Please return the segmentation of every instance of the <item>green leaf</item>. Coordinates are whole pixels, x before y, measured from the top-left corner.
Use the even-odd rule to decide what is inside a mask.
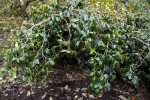
[[[116,75],[112,75],[112,80],[114,81],[116,79]]]
[[[88,19],[88,15],[84,15],[84,20],[87,21]]]
[[[20,62],[19,58],[13,58],[12,61],[16,61],[18,64]]]
[[[24,61],[26,59],[23,57],[18,58],[21,60],[19,61]]]
[[[89,59],[87,63],[90,65],[94,64],[94,59],[90,59],[90,61]]]
[[[26,77],[24,76],[22,76],[22,80],[25,82],[26,81]]]
[[[96,89],[95,88],[94,93],[97,95],[101,92],[100,89]]]
[[[128,74],[128,78],[131,79],[132,79],[132,74]]]
[[[138,88],[139,84],[139,78],[136,76],[135,75],[132,81],[136,88]]]
[[[61,20],[60,19],[59,17],[56,17],[56,20],[57,22]]]
[[[72,27],[76,28],[77,30],[78,26],[79,25],[72,23],[72,25],[71,23]]]
[[[66,10],[63,12],[64,16],[69,17],[70,17],[70,13]]]
[[[106,83],[106,89],[110,89],[110,85],[111,87],[110,83]]]
[[[95,48],[94,47],[92,50],[91,48],[90,55],[92,55],[96,53]]]
[[[96,83],[97,80],[96,77],[92,77],[90,80],[90,82],[95,83]]]
[[[35,59],[34,62],[34,64],[39,64],[39,59]]]
[[[104,69],[102,69],[106,72],[108,70],[108,66],[106,65],[104,65]],[[107,74],[106,73],[106,75],[107,75]]]
[[[55,63],[50,57],[49,60],[50,65],[53,65],[51,66],[55,65]]]
[[[102,61],[99,61],[98,63],[101,68],[102,65]]]
[[[121,62],[123,58],[118,52],[115,56],[116,60],[119,60],[117,61]]]
[[[68,41],[64,41],[61,43],[65,46],[68,46],[69,45]]]
[[[81,41],[77,41],[76,46],[79,46],[80,42]]]
[[[88,89],[92,89],[94,86],[92,82],[91,82],[88,87]]]
[[[50,54],[50,51],[47,47],[45,51],[46,51],[46,54]]]
[[[109,76],[106,74],[104,74],[105,79],[109,79]]]
[[[70,50],[66,50],[64,49],[62,50],[61,51],[61,52],[65,53],[69,53],[68,54],[72,52]]]
[[[100,83],[96,83],[95,85],[94,83],[94,87],[95,89],[99,87],[100,85]]]
[[[110,34],[106,34],[103,36],[103,40],[106,42],[110,42],[111,40]]]
[[[90,76],[94,76],[95,73],[94,72],[90,72]]]
[[[97,59],[95,60],[100,61],[100,58],[98,57],[95,58]]]
[[[97,71],[96,74],[98,78],[101,77],[101,71]]]
[[[80,20],[76,18],[74,19],[69,20],[72,22],[72,23],[77,22]]]
[[[18,42],[16,42],[15,47],[18,48]]]
[[[12,74],[13,78],[16,78],[17,74],[16,76],[16,71],[13,71],[13,76]]]

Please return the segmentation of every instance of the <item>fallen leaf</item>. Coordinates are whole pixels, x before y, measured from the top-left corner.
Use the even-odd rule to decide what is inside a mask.
[[[69,88],[68,91],[69,93],[71,90],[71,88]]]
[[[35,94],[35,92],[31,92],[31,94]]]
[[[82,88],[81,90],[85,92],[88,88]]]
[[[59,97],[59,94],[56,94],[53,96],[58,97]]]
[[[78,95],[77,95],[73,98],[77,99],[78,97]]]
[[[47,93],[46,91],[43,96],[40,98],[44,99],[46,97]]]
[[[87,78],[84,76],[82,76],[82,78]]]
[[[82,93],[83,96],[86,97],[87,97],[87,94],[86,93]]]
[[[67,96],[67,100],[72,100],[70,96]]]
[[[125,96],[121,95],[119,95],[119,98],[122,100],[127,100],[127,98]]]
[[[23,92],[23,91],[24,90],[20,91],[20,94],[24,93]]]
[[[89,96],[90,98],[95,99],[94,95],[89,94]]]
[[[99,94],[99,95],[97,96],[101,98],[103,96],[103,92]]]
[[[4,96],[8,96],[8,94],[4,94]]]
[[[26,96],[30,97],[29,96],[31,95],[30,91],[28,91]]]
[[[83,100],[83,97],[81,97],[77,100]]]
[[[2,91],[2,93],[5,93],[7,91]]]
[[[75,92],[78,93],[80,89],[81,88],[76,88]]]
[[[122,93],[121,89],[119,92]]]
[[[49,100],[53,100],[51,96],[49,99]]]
[[[67,84],[64,88],[67,92],[69,88]]]

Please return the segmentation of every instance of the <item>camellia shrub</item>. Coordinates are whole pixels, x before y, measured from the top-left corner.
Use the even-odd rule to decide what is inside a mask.
[[[16,78],[19,74],[21,69],[22,75],[22,80],[26,82],[44,82],[49,72],[52,72],[53,68],[57,63],[57,62],[63,58],[69,58],[71,62],[75,62],[79,64],[79,68],[84,68],[84,66],[88,66],[91,69],[89,74],[90,78],[90,83],[88,88],[93,90],[98,95],[102,90],[109,89],[111,86],[110,82],[116,79],[116,77],[123,79],[127,83],[133,84],[135,87],[139,87],[139,81],[146,81],[150,79],[150,48],[149,44],[150,40],[148,30],[146,24],[149,20],[148,18],[128,12],[127,9],[121,16],[114,13],[108,12],[101,13],[99,12],[87,10],[84,2],[79,0],[74,1],[68,1],[64,3],[54,4],[51,6],[47,5],[43,5],[35,9],[33,8],[30,14],[33,16],[30,24],[26,24],[19,30],[14,31],[15,38],[12,42],[11,48],[9,49],[5,58],[5,65],[9,72],[12,77]]]

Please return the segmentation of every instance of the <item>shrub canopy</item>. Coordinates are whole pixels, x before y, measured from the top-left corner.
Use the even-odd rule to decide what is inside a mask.
[[[69,58],[71,62],[76,61],[81,69],[87,66],[91,69],[89,76],[90,76],[90,84],[88,88],[93,90],[97,94],[101,92],[101,90],[108,89],[111,87],[110,83],[118,77],[122,79],[127,83],[133,84],[134,86],[138,87],[140,80],[146,80],[150,79],[150,57],[149,36],[148,29],[145,23],[149,22],[149,19],[140,15],[129,13],[127,9],[121,8],[117,11],[121,13],[113,12],[102,12],[87,10],[83,1],[75,0],[77,1],[69,1],[62,3],[58,4],[52,4],[52,6],[47,5],[43,5],[38,8],[39,9],[33,10],[29,13],[33,16],[30,24],[26,24],[19,30],[15,30],[14,33],[16,37],[12,42],[11,48],[7,53],[5,66],[9,70],[11,75],[15,78],[19,73],[19,69],[23,70],[22,80],[28,82],[44,82],[49,72],[51,72],[56,63],[63,58]],[[120,12],[125,11],[122,13]]]

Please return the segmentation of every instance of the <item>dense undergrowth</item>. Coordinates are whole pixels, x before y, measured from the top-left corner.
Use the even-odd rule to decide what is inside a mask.
[[[111,85],[110,82],[116,79],[116,77],[123,79],[127,83],[133,84],[135,87],[139,87],[139,81],[148,81],[150,78],[150,48],[149,44],[150,40],[150,35],[147,24],[150,19],[140,14],[136,14],[129,12],[128,8],[118,5],[111,10],[102,11],[93,9],[91,10],[86,8],[86,3],[80,0],[68,1],[60,4],[44,5],[40,6],[38,9],[33,7],[31,11],[29,10],[30,15],[32,15],[30,24],[25,23],[20,30],[14,30],[15,37],[12,41],[11,49],[10,47],[5,58],[5,65],[8,71],[13,78],[17,78],[21,69],[23,71],[22,80],[26,82],[44,82],[49,72],[52,72],[53,68],[57,62],[63,58],[69,58],[69,62],[76,62],[79,66],[79,68],[83,68],[87,65],[91,70],[89,75],[90,77],[90,84],[88,88],[93,90],[97,94],[101,92],[102,90],[109,89]]]

